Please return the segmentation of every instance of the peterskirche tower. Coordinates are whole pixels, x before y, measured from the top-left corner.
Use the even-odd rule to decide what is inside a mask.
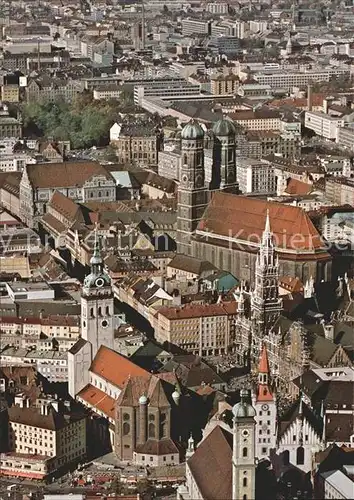
[[[92,354],[92,359],[94,358],[100,346],[103,345],[109,348],[113,349],[114,339],[114,299],[110,276],[105,272],[101,252],[100,241],[95,233],[94,253],[90,261],[91,271],[85,278],[82,290],[81,301],[81,334],[82,338],[91,344]]]
[[[242,389],[240,395],[242,400],[233,407],[233,445],[232,468],[232,500],[255,500],[255,475],[256,471],[255,450],[255,432],[256,422],[255,420],[256,412],[249,400],[249,391]]]
[[[256,329],[261,336],[266,334],[281,312],[282,308],[282,301],[279,295],[279,263],[270,226],[269,213],[267,210],[265,227],[263,234],[259,252],[256,260],[255,273],[255,287],[252,293],[251,300],[251,304],[253,319],[256,325]]]
[[[91,270],[84,280],[81,297],[81,337],[68,352],[68,366],[69,394],[74,398],[89,382],[89,368],[100,347],[103,346],[113,349],[114,345],[114,330],[115,326],[114,305],[114,299],[110,276],[104,271],[104,265],[101,253],[101,246],[96,231],[93,255],[90,261]]]
[[[179,179],[180,183],[178,193],[177,220],[177,251],[191,256],[191,237],[202,217],[207,204],[207,196],[205,184],[204,157],[204,130],[196,121],[192,120],[182,129],[181,136],[182,166],[181,166]]]

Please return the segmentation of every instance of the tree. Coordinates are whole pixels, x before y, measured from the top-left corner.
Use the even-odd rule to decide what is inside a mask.
[[[110,488],[110,493],[114,493],[119,495],[122,494],[123,490],[123,486],[119,478],[117,476],[112,482]]]
[[[137,483],[137,492],[144,498],[149,495],[153,492],[153,487],[151,483],[148,479],[140,479]]]

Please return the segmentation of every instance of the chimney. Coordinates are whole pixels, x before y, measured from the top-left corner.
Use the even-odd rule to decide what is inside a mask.
[[[323,112],[324,114],[328,114],[328,105],[329,103],[328,98],[324,98],[326,99],[323,99]]]
[[[324,328],[325,338],[333,342],[334,342],[334,325],[330,324],[326,324],[328,325],[324,325]]]
[[[313,90],[312,85],[309,84],[308,86],[307,95],[307,107],[308,111],[312,111],[313,101]]]
[[[47,402],[43,401],[42,400],[41,405],[40,411],[41,415],[48,415],[48,406]]]

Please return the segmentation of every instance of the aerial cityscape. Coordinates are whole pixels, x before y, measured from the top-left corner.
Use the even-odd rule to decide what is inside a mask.
[[[153,500],[354,500],[354,0],[76,0],[0,0],[0,500]]]

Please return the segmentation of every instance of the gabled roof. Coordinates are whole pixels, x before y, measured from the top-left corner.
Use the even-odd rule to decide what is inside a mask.
[[[136,446],[135,451],[138,453],[150,455],[156,455],[160,456],[170,454],[174,454],[178,455],[179,451],[177,447],[174,442],[169,438],[160,440],[148,439],[145,443]]]
[[[199,276],[203,272],[218,270],[213,264],[208,261],[189,256],[182,254],[177,254],[169,263],[167,267],[195,274]]]
[[[55,188],[77,186],[81,186],[94,175],[102,175],[108,178],[111,175],[98,162],[88,161],[83,162],[69,162],[55,163],[29,164],[26,168],[30,182],[34,188]]]
[[[280,419],[279,434],[279,439],[283,436],[291,425],[295,422],[298,417],[306,420],[319,437],[321,437],[322,433],[323,425],[323,420],[319,417],[302,401],[301,403],[300,397]]]
[[[88,383],[76,396],[84,401],[90,406],[95,408],[99,410],[103,413],[109,418],[114,419],[115,417],[115,400],[102,391],[95,387]]]
[[[64,195],[58,191],[55,191],[52,196],[50,200],[50,207],[57,211],[67,219],[72,222],[77,221],[84,222],[84,218],[80,209],[80,206],[72,200]]]
[[[218,235],[229,238],[231,234],[245,245],[249,244],[258,245],[261,240],[265,225],[267,211],[269,211],[270,225],[276,247],[279,251],[283,250],[290,250],[301,255],[301,251],[310,252],[320,252],[328,255],[324,248],[320,235],[304,210],[298,207],[242,196],[234,195],[228,193],[216,192],[204,213],[197,230],[213,234],[213,238],[217,239]]]
[[[110,382],[119,388],[122,388],[127,380],[132,377],[141,377],[148,380],[151,376],[151,374],[133,363],[133,362],[109,348],[101,346],[91,364],[90,371]]]
[[[210,434],[201,442],[192,456],[187,462],[187,466],[191,473],[204,500],[223,500],[232,498],[232,434],[217,425]]]

